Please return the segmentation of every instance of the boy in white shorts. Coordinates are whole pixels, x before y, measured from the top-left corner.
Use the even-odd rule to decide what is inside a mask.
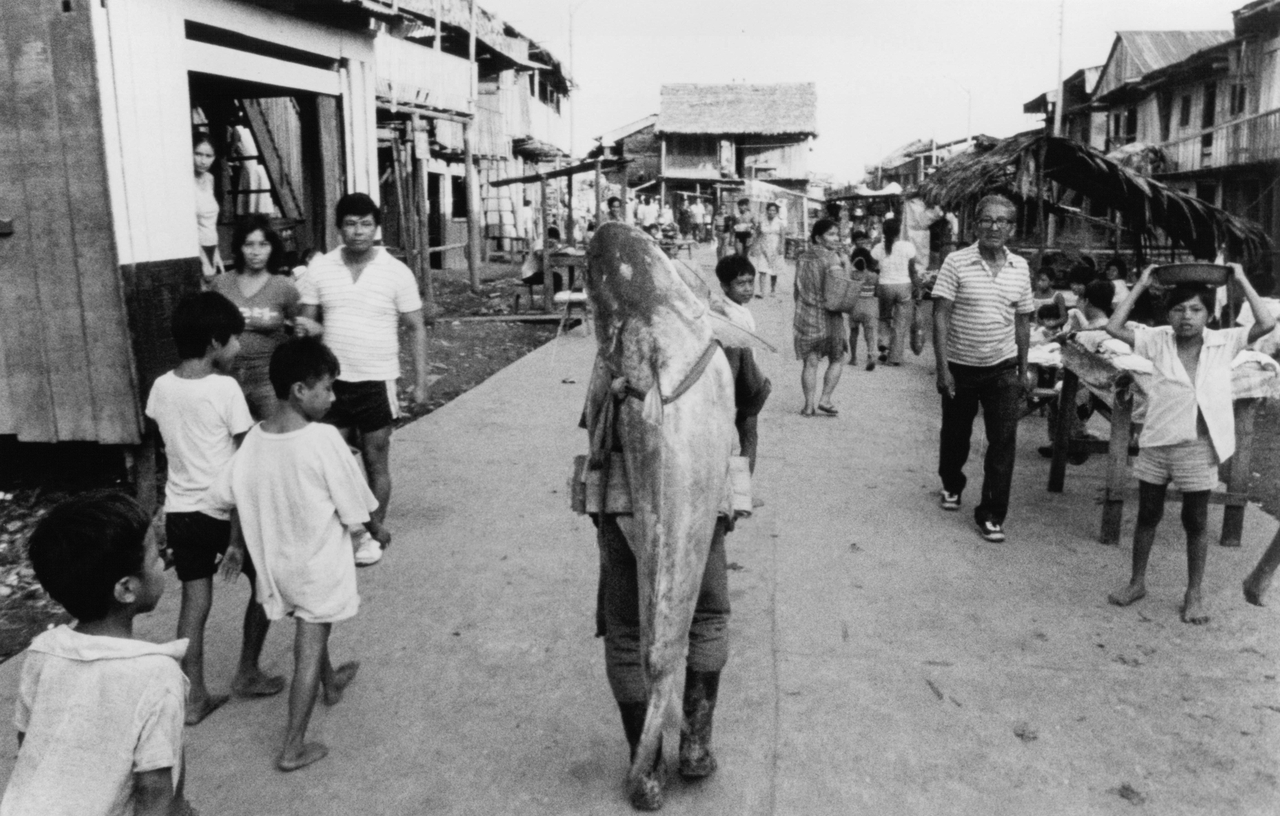
[[[1149,287],[1153,268],[1149,266],[1105,327],[1108,333],[1132,346],[1136,354],[1152,361],[1155,370],[1148,391],[1147,417],[1139,439],[1140,451],[1133,468],[1139,482],[1139,508],[1133,547],[1132,575],[1128,584],[1107,596],[1111,603],[1125,607],[1145,596],[1145,573],[1157,526],[1162,517],[1167,485],[1171,480],[1183,495],[1181,519],[1187,535],[1188,581],[1181,617],[1185,623],[1202,624],[1210,620],[1202,605],[1201,585],[1207,553],[1207,512],[1210,491],[1217,485],[1217,466],[1235,452],[1231,362],[1245,346],[1271,331],[1276,323],[1238,265],[1234,274],[1256,315],[1266,316],[1251,327],[1215,331],[1205,329],[1214,301],[1214,290],[1207,286],[1176,286],[1164,297],[1169,326],[1154,328],[1124,325],[1139,296]]]
[[[284,342],[272,355],[268,374],[280,404],[275,414],[250,430],[238,452],[204,497],[212,509],[237,509],[245,546],[257,571],[257,593],[268,618],[275,621],[287,615],[296,618],[295,669],[290,692],[288,726],[277,768],[290,772],[324,758],[328,750],[321,742],[305,742],[305,733],[321,685],[326,705],[335,705],[358,670],[358,661],[332,667],[327,644],[333,623],[355,616],[359,603],[349,528],[363,527],[385,548],[391,537],[370,515],[378,504],[336,427],[318,422],[334,403],[333,383],[339,372],[337,357],[316,338],[297,338]],[[243,554],[235,549],[228,552],[226,574],[233,574]]]

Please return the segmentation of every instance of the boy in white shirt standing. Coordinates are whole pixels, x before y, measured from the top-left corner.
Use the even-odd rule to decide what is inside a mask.
[[[190,684],[186,724],[195,725],[228,700],[228,695],[212,695],[205,684],[203,637],[214,594],[212,579],[230,543],[232,524],[229,512],[208,510],[202,506],[202,496],[233,455],[239,440],[253,424],[242,390],[235,379],[225,374],[239,351],[239,335],[246,325],[239,309],[221,294],[206,292],[184,298],[174,310],[172,332],[181,361],[176,368],[155,380],[149,395],[145,414],[158,424],[168,461],[164,508],[167,545],[178,577],[182,582],[182,600],[176,636],[190,640],[182,666]],[[284,678],[264,675],[257,665],[269,624],[252,592],[244,617],[244,631],[240,663],[232,688],[238,695],[267,696],[281,692]],[[252,576],[252,565],[244,571]]]
[[[1139,508],[1133,547],[1132,575],[1128,584],[1107,596],[1111,603],[1125,607],[1145,596],[1145,569],[1163,511],[1167,486],[1171,480],[1183,494],[1181,519],[1187,535],[1188,581],[1181,618],[1185,623],[1202,624],[1210,620],[1202,604],[1201,585],[1207,554],[1207,513],[1210,492],[1218,482],[1217,466],[1235,453],[1231,371],[1232,360],[1247,345],[1271,331],[1276,323],[1238,265],[1234,275],[1259,319],[1252,327],[1216,331],[1205,329],[1216,294],[1209,286],[1175,286],[1164,298],[1170,325],[1162,327],[1126,326],[1126,321],[1138,297],[1148,288],[1154,267],[1148,267],[1106,326],[1107,333],[1133,347],[1135,354],[1151,360],[1155,368],[1148,394],[1147,417],[1139,439],[1140,451],[1133,468],[1139,482]]]
[[[192,813],[183,796],[183,734],[186,682],[179,664],[188,644],[183,640],[158,645],[133,638],[133,618],[154,609],[164,590],[163,565],[145,513],[137,503],[120,493],[104,491],[75,497],[55,507],[41,521],[29,539],[29,558],[42,587],[78,620],[74,627],[61,626],[39,634],[30,646],[21,671],[15,718],[20,749],[0,806],[2,816],[174,816]]]
[[[320,422],[334,401],[333,384],[340,370],[336,356],[316,338],[298,338],[284,342],[272,355],[268,374],[280,404],[275,414],[250,430],[237,454],[204,497],[210,509],[225,512],[235,506],[250,558],[257,567],[256,586],[268,619],[278,620],[287,615],[296,618],[295,671],[290,692],[288,725],[284,744],[276,764],[281,771],[292,771],[322,759],[329,750],[320,742],[305,742],[306,731],[319,689],[323,685],[325,704],[335,705],[359,668],[356,661],[334,668],[329,659],[328,642],[333,623],[353,617],[360,606],[349,529],[363,527],[383,548],[390,544],[390,535],[370,514],[379,506],[336,427]],[[241,553],[234,551],[228,555],[228,573],[234,573]]]

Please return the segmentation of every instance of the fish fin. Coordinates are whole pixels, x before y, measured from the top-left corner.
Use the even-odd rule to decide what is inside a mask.
[[[654,384],[646,395],[643,403],[642,416],[647,423],[654,425],[661,425],[663,420],[663,407],[662,398],[656,378]]]
[[[737,325],[726,317],[711,309],[708,314],[714,338],[727,348],[758,348],[775,354],[778,349],[758,335]]]

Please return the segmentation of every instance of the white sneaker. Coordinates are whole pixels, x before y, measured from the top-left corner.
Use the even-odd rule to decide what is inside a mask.
[[[354,556],[355,564],[359,567],[371,566],[379,562],[383,555],[381,544],[369,534],[367,530],[362,529],[352,534],[355,544],[355,552]]]

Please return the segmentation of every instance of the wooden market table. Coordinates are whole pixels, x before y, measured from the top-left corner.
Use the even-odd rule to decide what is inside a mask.
[[[1063,376],[1048,484],[1049,492],[1062,492],[1064,485],[1068,454],[1085,450],[1107,454],[1107,473],[1104,491],[1100,535],[1101,544],[1119,544],[1124,502],[1128,495],[1136,493],[1130,485],[1129,458],[1135,396],[1141,389],[1133,374],[1073,341],[1061,345]],[[1223,466],[1226,492],[1213,491],[1210,501],[1224,505],[1223,522],[1220,546],[1240,547],[1245,507],[1247,503],[1254,430],[1254,419],[1260,397],[1247,396],[1234,399],[1236,452]],[[1075,410],[1079,390],[1087,383],[1090,387],[1090,398],[1097,412],[1109,420],[1111,431],[1109,440],[1070,437],[1073,423],[1068,419]]]

